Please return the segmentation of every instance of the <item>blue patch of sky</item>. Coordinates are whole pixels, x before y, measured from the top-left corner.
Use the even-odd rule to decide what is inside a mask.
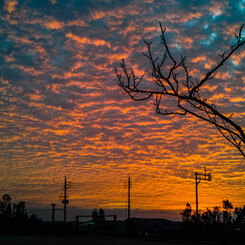
[[[238,5],[237,3],[238,8],[242,11],[245,11],[245,0],[240,0],[242,1],[239,1]]]
[[[241,68],[240,64],[235,64],[233,59],[231,59],[229,64],[231,64],[229,68],[229,71],[230,75],[234,75],[234,71],[240,70],[239,69],[240,66]]]
[[[174,31],[168,30],[170,31],[166,31],[165,33],[165,37],[167,41],[167,42],[169,45],[171,41],[172,43],[172,40],[176,40],[178,38],[178,34]],[[160,37],[159,38],[160,40]]]
[[[183,48],[178,44],[177,40],[175,44],[175,50],[176,48],[178,52],[179,51]]]
[[[58,20],[60,21],[64,21],[64,22],[76,19],[76,16],[74,14],[74,9],[72,8],[66,7],[68,6],[63,6],[58,9],[54,7],[52,11],[49,11],[49,15],[54,17]]]
[[[207,3],[204,2],[206,1],[194,0],[178,0],[174,2],[174,5],[177,5],[179,8],[189,10],[193,8],[193,6],[197,7],[195,8],[200,7],[200,8]]]
[[[210,36],[210,40],[215,40],[217,36],[217,33],[213,32]]]
[[[2,55],[8,55],[12,53],[14,48],[14,42],[10,40],[6,40],[7,36],[7,34],[3,34],[5,35],[1,35],[1,39],[3,37],[2,41],[0,41],[1,56]]]
[[[60,47],[57,52],[57,54],[53,56],[51,60],[51,64],[55,66],[65,65],[67,61],[68,58],[69,60],[69,54],[67,50],[61,47]],[[71,63],[73,62],[69,62],[69,65],[64,66],[62,69],[69,70],[69,69],[72,64]]]
[[[3,56],[0,56],[0,66],[3,66],[5,62],[5,60]],[[1,70],[1,69],[0,68],[0,70]],[[0,79],[0,81],[1,81],[1,80]]]
[[[83,14],[87,15],[90,11],[97,10],[102,10],[102,11],[106,9],[108,10],[118,8],[123,8],[125,7],[132,2],[131,0],[117,1],[113,1],[107,2],[107,1],[89,0],[91,1],[83,0],[71,0],[69,4],[74,11],[75,12],[83,15]],[[61,5],[67,5],[68,0],[62,0],[63,4]]]
[[[200,40],[201,45],[208,46],[209,46],[215,41],[216,43],[217,39],[220,39],[221,38],[218,34],[217,32],[212,32],[211,35],[210,33],[206,39]]]
[[[29,0],[23,0],[25,1],[20,1],[25,4],[27,5],[25,6],[29,6],[34,9],[40,9],[44,7],[45,6],[52,6],[52,5],[51,1],[47,0],[43,0],[41,1],[37,0],[33,0],[27,1]]]
[[[244,30],[245,27],[243,27],[243,29],[241,33],[241,34],[243,38],[244,41],[245,38],[245,28]]]
[[[106,24],[105,25],[105,21],[104,23],[101,19],[95,19],[97,20],[92,20],[90,23],[91,26],[93,26],[93,28],[97,29],[97,28],[101,29],[105,29],[108,28]]]
[[[211,43],[210,40],[206,39],[207,40],[201,40],[201,42],[200,43],[205,46],[210,46]]]
[[[42,12],[46,14],[50,14],[53,8],[52,9],[52,5],[50,1],[46,0],[38,1],[39,0],[27,1],[24,0],[19,3],[19,6],[23,7],[27,9],[31,9],[31,13],[33,14],[38,12]]]
[[[22,81],[26,79],[26,75],[21,69],[15,68],[3,67],[2,72],[2,78],[3,76],[4,80],[8,80],[11,84],[15,84],[20,81]]]
[[[71,20],[75,19],[74,13],[74,9],[78,10],[73,7],[72,2],[73,1],[65,1],[61,0],[57,1],[57,3],[53,5],[50,1],[46,0],[38,1],[40,0],[33,0],[31,1],[25,1],[21,2],[25,8],[30,9],[32,14],[34,14],[39,13],[40,17],[48,16],[52,16],[61,21]]]
[[[209,28],[209,25],[207,24],[205,24],[203,28],[204,30],[205,28],[205,30]]]
[[[4,3],[4,1],[0,1],[0,9],[3,9]],[[2,11],[1,10],[1,12],[2,12]]]
[[[54,30],[46,30],[47,35],[48,34],[47,38],[45,35],[41,40],[40,38],[39,43],[42,43],[43,48],[45,48],[45,50],[50,50],[53,52],[51,53],[56,53],[59,48],[60,50],[60,47],[64,47],[67,39],[65,36],[65,34],[63,32]]]
[[[234,1],[230,0],[228,3],[228,8],[225,9],[225,14],[221,16],[225,18],[218,18],[220,19],[216,20],[220,22],[220,24],[224,25],[224,20],[226,24],[237,22],[243,23],[244,21],[244,14],[245,8],[244,10],[245,5],[245,3],[244,0],[240,1]],[[244,3],[242,3],[243,1]],[[242,7],[243,5],[244,7]]]
[[[3,19],[0,18],[0,26],[3,28],[4,25],[8,25],[7,21]],[[5,14],[1,13],[4,11],[0,11],[0,15],[2,16]],[[0,6],[0,8],[1,8],[1,7]]]
[[[217,20],[218,16],[219,17],[221,16],[214,13],[211,15],[211,16],[213,20]]]
[[[190,27],[197,25],[200,21],[200,19],[196,18],[192,18],[192,19],[188,21],[183,25]]]
[[[36,52],[28,52],[28,54],[24,54],[18,53],[15,55],[15,63],[18,64],[22,65],[26,67],[33,67],[34,63],[35,63],[34,61],[34,57],[36,57]]]
[[[87,2],[93,3],[93,8],[96,8],[101,7],[109,9],[113,9],[118,6],[120,7],[124,7],[133,2],[131,0],[127,0],[121,1],[119,0],[115,1],[117,0],[109,1],[100,1],[100,2],[97,0],[94,0],[90,1],[84,1]],[[78,5],[81,1],[80,0],[76,0],[74,1],[78,3]],[[91,5],[90,7],[92,7]]]
[[[97,5],[101,4],[97,1],[79,0],[71,0],[69,1],[72,6],[77,7],[85,7],[94,6],[94,4],[99,4]],[[67,0],[61,0],[62,5],[67,3]]]

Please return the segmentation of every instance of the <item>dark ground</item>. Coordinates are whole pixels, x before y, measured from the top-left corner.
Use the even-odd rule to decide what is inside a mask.
[[[171,243],[160,241],[152,241],[141,239],[114,238],[110,238],[88,237],[68,237],[36,236],[0,236],[0,245],[161,245],[181,245],[185,244],[186,245],[190,245],[187,243],[175,243],[171,242]],[[191,243],[189,244],[193,245],[196,243]]]

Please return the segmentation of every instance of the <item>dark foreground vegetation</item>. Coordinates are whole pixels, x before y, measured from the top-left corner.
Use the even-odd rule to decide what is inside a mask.
[[[155,243],[167,244],[171,243],[178,244],[198,244],[202,243],[225,244],[245,244],[245,228],[244,215],[245,209],[235,208],[232,212],[233,206],[228,200],[223,201],[223,212],[218,206],[212,210],[208,210],[201,214],[195,214],[191,208],[191,204],[187,203],[186,207],[181,214],[183,222],[175,222],[163,219],[146,219],[132,218],[124,221],[106,220],[103,214],[103,219],[91,216],[91,220],[84,222],[77,221],[64,223],[65,222],[46,222],[33,215],[28,216],[25,206],[25,202],[20,202],[16,204],[11,204],[11,199],[9,195],[5,194],[0,201],[0,244],[26,244],[47,244],[64,244],[103,244],[129,244],[157,244]]]

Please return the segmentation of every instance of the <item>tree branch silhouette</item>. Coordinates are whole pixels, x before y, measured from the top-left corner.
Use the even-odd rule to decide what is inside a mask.
[[[220,54],[220,61],[199,80],[197,79],[193,80],[186,64],[186,57],[181,56],[179,62],[174,58],[166,41],[165,35],[166,29],[163,29],[161,23],[160,24],[162,45],[165,50],[161,56],[154,58],[152,50],[152,43],[145,40],[144,39],[148,52],[143,54],[150,63],[152,70],[151,75],[153,83],[149,84],[145,78],[147,71],[139,78],[135,75],[133,68],[127,69],[124,59],[120,64],[120,72],[116,67],[115,70],[119,84],[119,85],[132,100],[137,101],[147,100],[153,96],[155,97],[155,101],[156,113],[164,115],[183,115],[190,114],[198,118],[208,122],[215,126],[222,136],[235,147],[236,147],[245,159],[245,134],[243,128],[233,121],[232,114],[228,116],[223,113],[221,113],[213,103],[208,102],[207,98],[203,98],[200,93],[200,92],[204,85],[215,77],[215,73],[239,48],[245,44],[244,36],[242,38],[242,31],[245,25],[241,25],[238,35],[235,32],[236,44],[231,46],[229,52]],[[163,108],[163,99],[167,98],[174,98],[176,102],[176,110],[172,111]]]

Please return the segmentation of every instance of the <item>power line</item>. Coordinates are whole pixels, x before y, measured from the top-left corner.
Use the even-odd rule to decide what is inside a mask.
[[[47,210],[34,210],[28,211],[31,213],[44,212],[50,212],[50,209],[45,209]]]

